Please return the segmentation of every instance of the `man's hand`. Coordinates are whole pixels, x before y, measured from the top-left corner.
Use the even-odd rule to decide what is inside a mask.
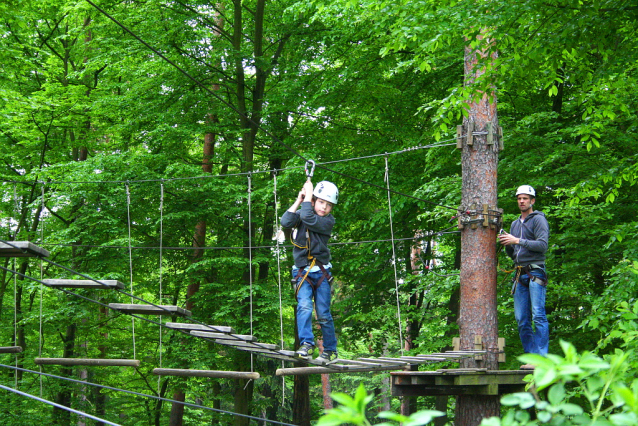
[[[508,245],[515,245],[520,243],[520,239],[508,233],[498,234],[498,239],[500,243],[507,246]]]

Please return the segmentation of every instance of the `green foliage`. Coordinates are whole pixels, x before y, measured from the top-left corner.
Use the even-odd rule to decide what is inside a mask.
[[[504,406],[515,407],[505,414],[502,419],[493,418],[485,420],[480,424],[484,426],[509,425],[536,425],[540,424],[559,425],[630,425],[638,422],[638,405],[636,399],[638,388],[638,379],[634,378],[635,361],[631,350],[626,352],[618,349],[602,358],[587,351],[578,354],[573,345],[561,340],[564,356],[550,354],[546,357],[533,354],[527,354],[519,357],[520,361],[537,365],[531,376],[532,391],[505,395],[500,401]],[[535,418],[530,415],[530,410],[535,411]]]
[[[336,426],[346,424],[350,424],[360,426],[369,426],[371,424],[367,417],[366,408],[373,399],[373,395],[368,395],[363,384],[360,384],[353,397],[343,393],[334,393],[330,396],[339,404],[337,408],[330,409],[317,421],[317,426]],[[402,415],[387,411],[382,412],[377,415],[381,419],[387,419],[393,421],[393,423],[386,422],[376,423],[380,426],[390,426],[396,424],[400,424],[404,426],[419,426],[428,424],[435,418],[445,414],[434,410],[423,410],[408,416]]]

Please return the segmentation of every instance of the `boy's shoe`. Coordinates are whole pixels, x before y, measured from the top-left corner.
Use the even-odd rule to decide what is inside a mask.
[[[312,358],[312,354],[314,353],[315,346],[310,343],[306,342],[301,345],[299,349],[295,352],[295,356],[299,358],[310,359]]]
[[[322,352],[322,354],[314,360],[323,365],[327,364],[337,359],[338,355],[337,351],[329,351],[327,350]]]

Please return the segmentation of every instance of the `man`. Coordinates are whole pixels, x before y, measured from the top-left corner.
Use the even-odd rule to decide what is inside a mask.
[[[533,210],[535,199],[535,189],[528,185],[518,187],[516,194],[518,205],[522,215],[512,223],[509,234],[503,232],[498,236],[500,243],[504,245],[506,252],[513,260],[516,266],[516,273],[512,290],[514,297],[514,309],[520,337],[525,353],[547,354],[549,342],[549,325],[546,317],[545,306],[547,277],[545,265],[545,254],[548,248],[549,226],[543,212]],[[525,364],[520,369],[533,369],[533,365]]]

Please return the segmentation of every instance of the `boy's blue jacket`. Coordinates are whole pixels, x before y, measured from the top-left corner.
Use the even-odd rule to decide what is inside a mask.
[[[297,228],[296,236],[293,233],[293,240],[296,246],[293,249],[294,264],[298,268],[303,268],[311,264],[308,255],[306,230],[309,230],[310,246],[310,253],[323,265],[330,263],[331,257],[330,251],[327,245],[335,220],[331,213],[323,217],[316,214],[310,201],[302,202],[300,210],[294,213],[286,211],[281,218],[281,223],[283,227],[290,228]]]
[[[525,266],[531,264],[545,264],[545,254],[548,248],[549,230],[549,226],[547,221],[543,212],[539,211],[532,211],[521,224],[520,217],[511,224],[510,234],[520,239],[520,244],[505,246],[506,252],[514,261],[516,265]]]

